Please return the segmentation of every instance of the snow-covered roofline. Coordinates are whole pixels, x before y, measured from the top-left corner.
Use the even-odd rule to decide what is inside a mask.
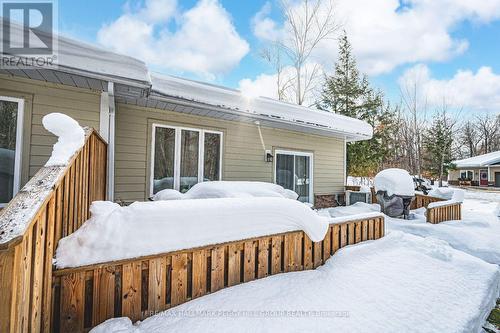
[[[68,38],[54,35],[57,40],[57,65],[50,67],[33,67],[33,69],[23,69],[25,76],[27,72],[29,77],[35,79],[48,80],[39,74],[31,75],[28,72],[36,72],[38,68],[46,71],[63,72],[80,76],[118,83],[125,86],[125,89],[117,89],[114,95],[127,94],[127,85],[139,88],[141,96],[146,98],[167,97],[179,101],[193,103],[200,107],[209,107],[244,118],[252,120],[263,120],[264,125],[279,128],[286,128],[318,134],[344,138],[348,141],[354,141],[370,139],[373,133],[372,127],[364,121],[328,112],[263,97],[249,98],[239,91],[211,84],[163,75],[151,74],[144,62],[137,59],[101,49],[97,47]],[[11,24],[11,32],[10,37],[22,41],[23,27],[18,24]],[[2,53],[2,57],[11,57],[11,55]],[[77,78],[68,78],[76,82]]]
[[[277,122],[281,121],[291,123],[303,127],[315,128],[328,132],[334,132],[341,136],[345,136],[349,141],[353,141],[370,139],[373,134],[372,126],[361,120],[333,113],[263,97],[247,97],[240,91],[206,83],[170,76],[152,73],[152,95],[168,96],[188,101],[212,106],[231,111],[244,116],[253,116],[257,118],[266,118]]]
[[[452,163],[456,165],[457,168],[476,167],[481,167],[486,166],[493,165],[500,162],[500,151],[495,151],[497,152],[493,152],[473,157],[460,160],[453,161]]]
[[[56,42],[57,58],[54,66],[50,67],[45,65],[43,69],[52,69],[75,74],[111,81],[134,81],[143,86],[150,86],[149,72],[145,63],[135,58],[112,52],[103,49],[80,41],[54,34],[53,37]],[[23,40],[23,26],[12,21],[10,24],[10,34],[9,38],[16,40]],[[0,43],[9,43],[9,40],[3,41],[3,34],[0,34]],[[8,57],[13,55],[2,53],[2,57]],[[0,17],[0,24],[3,24],[4,19]],[[43,30],[38,33],[44,34]]]

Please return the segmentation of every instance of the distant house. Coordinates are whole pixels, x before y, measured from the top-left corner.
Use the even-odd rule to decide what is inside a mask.
[[[0,140],[1,147],[14,157],[3,162],[0,188],[8,189],[8,193],[3,193],[1,205],[8,201],[49,158],[55,137],[44,129],[41,122],[43,116],[52,112],[65,113],[77,120],[82,126],[94,127],[109,144],[108,173],[108,199],[127,202],[146,199],[158,191],[167,188],[185,191],[198,182],[210,180],[246,180],[275,182],[299,193],[301,201],[313,202],[323,196],[330,196],[344,192],[346,166],[345,143],[372,138],[372,127],[364,121],[262,97],[250,98],[238,91],[210,84],[151,73],[143,62],[133,58],[113,53],[73,40],[59,37],[57,65],[49,67],[0,67],[0,112],[10,121],[1,127]],[[10,35],[23,33],[14,29]],[[1,53],[3,59],[11,56]]]
[[[456,170],[450,171],[448,177],[450,184],[462,182],[470,182],[470,185],[475,186],[491,186],[500,187],[500,151],[494,152],[451,162],[456,166]]]

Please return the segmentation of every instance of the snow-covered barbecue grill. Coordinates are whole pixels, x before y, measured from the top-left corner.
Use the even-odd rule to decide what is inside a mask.
[[[415,195],[413,179],[406,170],[392,168],[381,171],[377,174],[374,180],[377,201],[381,206],[382,212],[391,217],[397,217],[402,215],[406,218],[408,218],[410,205]]]

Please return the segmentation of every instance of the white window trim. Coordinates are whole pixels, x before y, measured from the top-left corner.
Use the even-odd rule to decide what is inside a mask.
[[[22,165],[22,143],[23,131],[24,109],[24,99],[6,96],[0,96],[0,101],[14,102],[18,104],[18,108],[16,128],[16,138],[15,157],[14,176],[13,191],[12,196],[14,197],[20,189],[21,163]],[[7,203],[0,203],[0,208],[6,206]]]
[[[274,178],[274,183],[276,183],[277,174],[276,170],[277,162],[277,155],[280,154],[284,155],[303,156],[309,157],[310,178],[309,187],[309,203],[313,203],[314,193],[313,194],[314,185],[313,187],[314,181],[313,163],[314,158],[314,154],[310,152],[306,152],[290,150],[286,150],[276,149],[274,152],[274,164],[273,168]],[[295,160],[294,162],[294,175],[295,173]],[[294,182],[294,189],[295,187],[295,180]]]
[[[155,138],[156,128],[167,128],[175,130],[174,166],[174,190],[180,190],[180,180],[181,148],[181,136],[182,130],[199,132],[198,169],[198,182],[202,182],[204,179],[204,143],[205,133],[212,133],[220,135],[220,146],[219,169],[219,180],[222,180],[222,166],[223,144],[223,132],[219,131],[179,126],[175,126],[153,123],[150,171],[150,186],[149,195],[152,197],[154,189],[154,169],[155,147]]]
[[[459,178],[462,178],[462,173],[465,172],[467,176],[468,171],[469,172],[473,173],[472,174],[472,178],[471,181],[474,181],[475,175],[474,170],[467,169],[465,170],[460,170]]]

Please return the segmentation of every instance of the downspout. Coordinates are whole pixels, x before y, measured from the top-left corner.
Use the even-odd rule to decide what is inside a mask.
[[[106,174],[107,172],[107,180],[106,199],[112,201],[114,198],[114,160],[115,118],[114,89],[114,85],[112,82],[108,82],[108,87],[107,91],[102,91],[100,101],[100,113],[99,132],[101,136],[108,144],[107,167]]]
[[[348,138],[344,137],[344,172],[344,190],[346,185],[347,187],[347,139]]]
[[[114,86],[114,82],[108,82],[108,88],[109,110],[109,130],[108,153],[108,166],[107,170],[108,180],[108,187],[107,196],[109,201],[114,201],[114,185],[115,181],[114,176],[115,154],[115,109]]]

